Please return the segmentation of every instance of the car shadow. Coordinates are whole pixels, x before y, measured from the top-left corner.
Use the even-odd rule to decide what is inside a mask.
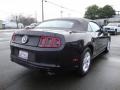
[[[66,90],[64,89],[68,90],[72,87],[71,86],[75,85],[75,83],[79,82],[81,79],[81,77],[79,77],[75,74],[71,72],[67,73],[61,73],[53,75],[49,75],[45,73],[43,73],[40,71],[30,70],[32,71],[28,71],[27,74],[27,76],[22,79],[19,81],[17,81],[19,82],[8,89],[13,90],[17,88],[19,88],[21,90],[60,90],[58,89],[62,90]]]

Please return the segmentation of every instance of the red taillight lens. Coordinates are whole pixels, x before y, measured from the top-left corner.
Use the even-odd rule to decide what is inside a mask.
[[[13,33],[12,37],[12,41],[15,41],[15,33]]]
[[[61,46],[61,42],[60,38],[56,37],[48,36],[41,36],[40,38],[39,47],[46,48],[59,48]]]

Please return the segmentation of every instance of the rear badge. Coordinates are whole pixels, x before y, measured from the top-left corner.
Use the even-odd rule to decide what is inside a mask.
[[[22,44],[23,44],[27,43],[28,39],[28,35],[27,37],[26,35],[22,37]]]

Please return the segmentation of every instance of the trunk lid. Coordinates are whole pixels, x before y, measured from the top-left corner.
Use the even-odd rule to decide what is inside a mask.
[[[65,36],[61,33],[68,34],[67,32],[61,32],[56,30],[57,31],[53,32],[54,30],[53,31],[51,30],[52,31],[48,30],[45,31],[41,30],[24,30],[16,32],[15,33],[15,40],[12,42],[14,43],[23,45],[37,47],[39,43],[41,36],[49,36],[56,37],[60,38],[61,42],[61,44],[64,44],[65,42],[64,37]],[[24,44],[22,41],[25,36],[27,36],[27,40]]]

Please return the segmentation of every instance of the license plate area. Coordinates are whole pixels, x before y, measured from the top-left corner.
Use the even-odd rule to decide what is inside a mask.
[[[19,55],[18,56],[23,59],[27,60],[28,58],[28,52],[27,51],[19,50]]]

